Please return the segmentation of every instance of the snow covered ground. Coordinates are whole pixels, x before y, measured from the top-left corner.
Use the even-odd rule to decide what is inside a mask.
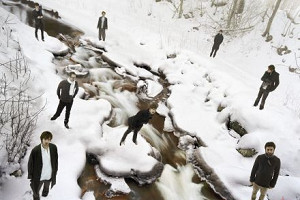
[[[256,149],[261,155],[265,142],[274,141],[277,146],[275,153],[281,160],[282,165],[279,179],[275,188],[267,192],[270,200],[282,199],[295,200],[300,198],[300,176],[298,168],[300,164],[300,129],[299,112],[300,98],[299,75],[289,72],[288,66],[295,63],[293,55],[278,56],[272,46],[287,44],[298,56],[300,30],[299,26],[294,30],[296,37],[288,39],[282,39],[279,32],[283,22],[281,13],[275,19],[272,30],[275,36],[272,44],[266,43],[261,36],[262,26],[240,38],[231,38],[231,42],[225,41],[221,46],[215,59],[208,57],[212,43],[212,37],[215,33],[211,30],[191,31],[196,22],[190,19],[171,19],[172,13],[167,3],[156,3],[150,0],[133,0],[129,1],[105,0],[100,1],[94,0],[58,0],[38,0],[43,6],[57,10],[65,21],[75,25],[85,31],[85,37],[104,46],[108,52],[104,54],[134,76],[156,80],[151,73],[144,69],[138,68],[133,63],[149,65],[153,71],[163,72],[170,84],[171,95],[166,102],[167,108],[166,112],[172,114],[174,123],[183,130],[200,137],[207,146],[198,149],[209,166],[214,170],[236,199],[250,199],[251,187],[248,187],[250,172],[255,158],[245,158],[235,150],[240,147]],[[36,41],[33,34],[34,30],[22,24],[16,18],[13,33],[19,42],[35,77],[33,93],[44,93],[43,101],[47,100],[46,108],[39,118],[38,126],[34,134],[32,145],[39,143],[39,136],[42,131],[49,130],[54,133],[53,143],[59,146],[59,165],[57,185],[53,189],[47,199],[57,200],[63,198],[72,200],[79,199],[80,189],[76,181],[85,163],[85,151],[89,145],[118,143],[119,138],[111,142],[101,139],[102,128],[98,125],[110,114],[111,106],[107,100],[85,101],[76,97],[72,111],[70,124],[73,129],[67,130],[63,128],[63,117],[54,122],[49,120],[56,108],[58,102],[55,92],[60,79],[55,74],[55,66],[51,63],[52,55],[47,50],[47,45]],[[280,85],[267,99],[265,109],[261,111],[252,106],[261,83],[260,79],[269,64],[274,64],[280,75]],[[5,184],[1,186],[0,194],[6,199],[30,199],[29,184],[25,174],[20,178],[7,177]],[[107,42],[97,42],[96,24],[102,9],[107,12],[108,21]],[[237,121],[247,130],[248,134],[240,138],[231,137],[225,125],[228,116]],[[176,190],[176,187],[169,189],[157,183],[166,199],[172,199],[170,190]],[[179,199],[197,199],[195,193],[191,193],[191,198],[184,196]],[[24,159],[21,168],[25,170],[29,154]],[[167,54],[177,53],[176,58],[167,59]],[[217,109],[220,104],[226,108],[218,114]],[[83,199],[93,199],[89,192]],[[127,145],[127,151],[133,150],[132,145]],[[134,108],[134,103],[128,103],[129,107]],[[162,176],[173,177],[165,172]],[[45,40],[50,42],[50,38],[46,36]],[[188,196],[190,192],[182,191]],[[113,133],[111,140],[116,137]],[[192,186],[196,191],[200,189]]]

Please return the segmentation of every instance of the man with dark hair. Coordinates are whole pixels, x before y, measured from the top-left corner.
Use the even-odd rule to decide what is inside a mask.
[[[100,17],[99,18],[98,22],[97,27],[99,30],[99,39],[100,41],[102,37],[103,41],[105,41],[105,39],[106,35],[105,30],[108,29],[107,22],[107,18],[105,17],[106,13],[105,11],[102,11],[102,16]]]
[[[33,148],[30,154],[28,165],[28,179],[30,179],[30,185],[32,189],[33,193],[33,200],[40,200],[39,191],[43,185],[42,196],[44,197],[48,196],[50,183],[51,183],[51,189],[56,183],[56,176],[58,168],[58,156],[57,149],[56,145],[50,143],[52,139],[52,133],[47,131],[46,131],[41,134],[40,138],[42,143]]]
[[[57,110],[53,117],[52,116],[51,120],[56,120],[60,115],[64,108],[65,106],[66,108],[66,112],[65,117],[64,124],[67,129],[69,129],[69,125],[68,125],[70,113],[73,104],[73,100],[76,95],[77,95],[78,91],[79,90],[77,81],[75,80],[76,76],[76,75],[73,71],[71,74],[70,72],[70,77],[66,80],[61,81],[58,86],[57,91],[58,98],[60,99],[59,104],[57,108]]]
[[[41,31],[42,42],[43,40],[44,42],[44,31],[43,16],[41,6],[37,3],[35,3],[35,9],[33,11],[33,17],[35,21],[35,36],[38,41],[38,29],[42,30]]]
[[[137,143],[136,138],[137,140],[137,134],[141,128],[142,128],[143,124],[147,124],[152,117],[155,113],[158,106],[158,104],[156,103],[152,103],[149,108],[149,109],[140,111],[134,116],[128,118],[128,128],[124,134],[120,142],[120,146],[123,144],[128,134],[133,131],[134,132],[133,137],[133,141],[136,145]]]
[[[268,189],[271,189],[275,187],[278,177],[281,163],[279,158],[274,155],[274,152],[276,147],[274,143],[272,142],[267,142],[265,145],[265,154],[262,154],[257,157],[254,164],[251,172],[250,181],[253,186],[253,190],[251,200],[255,200],[258,190],[260,190],[260,195],[259,200],[263,200],[265,196]]]
[[[215,57],[220,45],[223,41],[223,37],[222,32],[224,31],[220,30],[218,34],[215,36],[214,41],[214,42],[211,53],[210,54],[210,58],[213,54],[213,57]]]
[[[274,65],[270,65],[269,64],[268,69],[264,74],[261,79],[263,82],[261,86],[257,97],[255,101],[254,106],[257,106],[262,96],[262,100],[259,108],[260,110],[264,109],[264,107],[265,101],[269,93],[275,90],[279,84],[279,72],[278,74],[275,70],[275,66]]]

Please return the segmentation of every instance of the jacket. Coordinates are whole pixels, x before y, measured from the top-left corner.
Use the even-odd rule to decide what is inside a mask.
[[[102,21],[101,18],[103,17],[99,17],[98,24],[97,23],[97,28],[100,29],[102,25]],[[107,20],[106,16],[105,18],[104,16],[105,20],[104,18],[104,24],[103,28],[106,29],[108,29]]]
[[[41,8],[37,11],[35,8],[32,12],[33,12],[33,17],[35,21],[36,24],[42,23],[42,19],[37,18],[37,17],[42,16],[43,16],[42,12],[42,8],[40,7]]]
[[[223,41],[223,35],[219,33],[215,36],[214,41],[214,45],[215,45],[219,46]]]
[[[71,84],[67,81],[69,80],[64,80],[60,82],[58,86],[57,91],[58,98],[62,101],[66,103],[70,103],[72,102],[74,97],[77,95],[78,91],[79,90],[77,81],[75,81],[74,94],[73,96],[69,95],[69,92]]]
[[[33,148],[30,154],[29,160],[28,163],[28,179],[32,179],[31,180],[33,183],[34,187],[38,187],[40,180],[42,169],[43,166],[42,159],[41,144]],[[58,157],[57,148],[55,144],[50,143],[49,145],[51,162],[52,171],[51,182],[51,187],[53,187],[56,183],[56,176],[58,168]]]
[[[260,88],[263,89],[265,89],[262,87],[266,86],[266,89],[264,90],[273,91],[276,89],[280,82],[279,81],[279,73],[278,73],[275,71],[274,71],[270,73],[267,70],[262,77],[261,79],[263,82]]]
[[[142,124],[147,124],[152,117],[152,116],[148,109],[147,110],[143,110],[139,111],[136,115],[129,118],[128,119],[128,123],[129,127],[134,128],[140,128],[144,125]]]
[[[269,157],[265,154],[260,154],[256,159],[252,169],[250,178],[250,182],[255,182],[257,185],[268,188],[271,187],[275,187],[278,177],[281,163],[279,158],[274,155],[270,157]]]

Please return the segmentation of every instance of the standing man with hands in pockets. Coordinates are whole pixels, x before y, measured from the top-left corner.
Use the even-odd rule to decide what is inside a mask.
[[[102,11],[102,15],[103,16],[99,17],[97,28],[99,29],[99,40],[103,39],[104,42],[105,40],[106,34],[105,32],[107,28],[108,30],[107,20],[106,16],[105,18],[106,12],[104,11]]]
[[[71,72],[70,75],[70,77],[66,80],[61,81],[58,86],[57,90],[57,94],[60,101],[56,112],[51,119],[52,120],[56,120],[60,115],[64,108],[65,106],[66,108],[66,110],[64,124],[67,129],[69,129],[69,125],[68,125],[70,114],[71,109],[73,104],[73,100],[77,94],[79,89],[77,81],[75,80],[76,76],[77,75],[73,72]]]

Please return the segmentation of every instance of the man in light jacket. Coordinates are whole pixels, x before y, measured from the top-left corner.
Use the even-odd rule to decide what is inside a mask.
[[[100,41],[102,37],[103,41],[105,41],[106,34],[105,32],[107,28],[108,30],[107,20],[106,16],[105,18],[106,12],[104,11],[102,11],[102,15],[103,16],[99,17],[97,28],[99,29],[99,39]]]

